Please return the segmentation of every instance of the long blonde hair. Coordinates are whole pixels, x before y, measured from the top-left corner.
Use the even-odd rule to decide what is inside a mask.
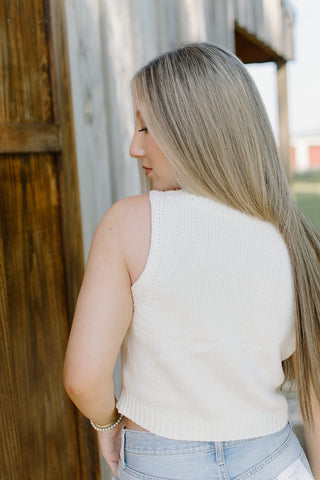
[[[139,100],[141,113],[148,129],[163,152],[170,161],[182,188],[194,193],[210,197],[253,216],[273,223],[280,231],[286,243],[291,261],[295,293],[296,311],[296,343],[297,369],[296,380],[301,411],[305,421],[311,425],[313,419],[310,400],[311,383],[320,402],[320,378],[318,374],[320,365],[320,235],[298,207],[292,195],[265,109],[255,84],[241,61],[231,53],[216,45],[209,43],[187,43],[173,51],[160,55],[138,71],[131,81],[131,90],[135,104]],[[293,381],[293,371],[290,359],[284,361],[285,380]]]

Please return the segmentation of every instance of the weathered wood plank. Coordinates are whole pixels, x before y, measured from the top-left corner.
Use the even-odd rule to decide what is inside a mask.
[[[10,478],[2,476],[6,473],[10,472],[18,478],[23,478],[23,465],[15,460],[19,457],[22,447],[18,423],[12,421],[16,415],[16,402],[14,402],[12,397],[15,390],[15,381],[11,363],[11,345],[10,332],[6,325],[9,318],[8,297],[6,274],[4,266],[5,253],[4,249],[1,222],[0,224],[0,324],[0,337],[2,341],[0,350],[1,380],[0,413],[1,411],[0,424],[0,442],[2,449],[0,473],[2,478]]]
[[[276,62],[278,58],[277,54],[267,45],[262,42],[258,40],[256,36],[247,32],[246,30],[242,28],[236,23],[235,26],[235,39],[236,55],[245,63],[258,63],[269,62],[273,61]]]
[[[60,130],[58,126],[53,124],[0,124],[0,153],[27,153],[56,152],[61,151]]]
[[[75,145],[72,106],[71,89],[68,60],[64,5],[63,0],[50,1],[49,11],[51,28],[49,32],[49,40],[52,47],[52,58],[55,68],[55,75],[57,106],[57,111],[59,118],[63,160],[60,164],[59,177],[62,199],[62,217],[66,267],[67,271],[68,310],[71,321],[75,305],[84,272],[83,249],[81,234],[81,222],[78,183],[76,150]]]
[[[82,208],[81,214],[83,223],[85,227],[83,231],[85,259],[87,256],[91,240],[99,221],[113,202],[113,192],[115,185],[111,176],[110,159],[115,157],[115,153],[110,157],[111,147],[108,135],[108,117],[105,86],[108,80],[104,77],[103,52],[107,46],[102,38],[100,27],[102,22],[102,1],[94,2],[66,2],[66,12],[68,20],[68,39],[70,55],[70,73],[72,81],[73,110],[77,136],[76,140],[77,156],[77,162]],[[119,128],[119,123],[114,119],[113,121]]]
[[[77,449],[77,434],[73,407],[67,399],[62,383],[62,367],[68,332],[67,306],[60,217],[57,162],[53,156],[44,155],[2,156],[0,166],[0,232],[1,244],[0,255],[2,300],[0,317],[1,339],[0,359],[1,363],[0,430],[1,451],[0,478],[5,480],[58,478],[62,480],[86,478],[81,476],[80,458]]]
[[[67,307],[69,324],[70,328],[72,318],[84,271],[84,265],[81,218],[75,138],[74,134],[73,111],[69,65],[67,32],[65,10],[66,6],[64,0],[45,0],[48,8],[49,24],[48,36],[50,48],[51,70],[54,74],[53,81],[55,88],[55,111],[59,118],[62,147],[62,160],[59,165],[59,182],[61,198],[61,213],[67,299]],[[77,477],[68,477],[86,480],[100,480],[99,457],[96,436],[89,422],[80,413],[76,411],[77,433],[77,442],[72,445],[74,455],[79,452],[79,461],[82,474]],[[74,426],[70,424],[71,432]]]
[[[252,37],[253,45],[259,46],[264,45],[263,50],[269,50],[273,52],[271,60],[266,59],[261,61],[271,61],[274,59],[287,61],[293,59],[293,36],[292,32],[293,24],[293,14],[290,5],[279,0],[234,0],[234,19],[238,27],[247,33],[247,35]],[[255,55],[251,55],[253,59]]]
[[[71,97],[67,67],[68,63],[64,23],[64,2],[53,0],[4,1],[0,2],[0,183],[0,269],[1,291],[0,319],[1,349],[0,441],[1,445],[0,478],[4,480],[25,479],[39,480],[51,478],[93,480],[99,479],[98,453],[94,434],[87,420],[79,414],[65,394],[62,383],[63,358],[74,307],[83,274],[83,258],[76,158],[73,131]],[[49,6],[53,5],[53,16],[49,20]],[[29,154],[43,151],[48,152],[43,154]],[[60,155],[47,154],[53,151]]]
[[[120,198],[140,192],[138,174],[135,161],[129,157],[129,148],[134,126],[130,98],[129,81],[139,64],[151,59],[158,52],[158,34],[159,30],[154,2],[146,0],[115,2],[111,0],[101,0],[101,39],[103,58],[103,84],[108,86],[104,93],[105,105],[105,110],[107,117],[107,135],[109,147],[110,171],[109,175],[112,187],[112,203]],[[127,45],[127,49],[123,50],[123,45]]]
[[[46,38],[47,20],[45,14],[43,1],[23,1],[1,0],[0,6],[0,122],[29,123],[52,121],[52,109],[49,67],[48,49]]]

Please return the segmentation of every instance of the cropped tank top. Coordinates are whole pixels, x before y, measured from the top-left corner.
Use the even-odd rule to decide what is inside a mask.
[[[295,307],[293,281],[290,259],[285,242],[276,226],[209,198],[180,190],[160,191],[154,190],[149,193],[151,208],[151,242],[146,264],[142,273],[132,287],[134,314],[121,348],[122,385],[117,407],[121,413],[152,433],[172,439],[202,441],[221,441],[236,440],[271,434],[283,428],[288,420],[288,403],[280,388],[284,378],[282,362],[295,351],[295,331],[294,327]]]

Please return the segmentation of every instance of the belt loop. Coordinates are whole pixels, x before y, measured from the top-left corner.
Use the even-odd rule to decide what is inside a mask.
[[[120,461],[122,466],[124,467],[124,455],[125,437],[125,426],[123,426],[121,430],[121,440],[120,453],[120,457],[119,461]]]
[[[215,442],[216,457],[216,461],[217,465],[221,466],[222,465],[225,463],[224,454],[224,447],[222,442]]]

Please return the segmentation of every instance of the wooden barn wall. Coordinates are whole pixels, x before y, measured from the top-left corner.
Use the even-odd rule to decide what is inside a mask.
[[[84,249],[87,254],[92,236],[100,219],[112,203],[121,197],[141,193],[140,176],[136,161],[130,157],[128,153],[133,127],[132,106],[130,100],[129,81],[134,72],[143,64],[159,53],[177,46],[181,42],[191,40],[209,40],[221,43],[233,50],[233,0],[122,0],[118,1],[108,0],[66,0],[70,61],[80,190]]]
[[[289,1],[271,0],[234,0],[234,19],[238,26],[248,32],[256,41],[264,44],[277,54],[280,57],[287,60],[293,59],[293,39],[292,32],[294,15]]]
[[[99,479],[99,463],[94,437],[87,421],[83,421],[64,391],[62,379],[63,360],[73,308],[83,272],[83,262],[76,168],[74,151],[69,79],[67,73],[63,29],[63,10],[61,1],[29,0],[25,2],[1,1],[0,6],[0,245],[0,362],[1,366],[0,427],[0,480]]]

